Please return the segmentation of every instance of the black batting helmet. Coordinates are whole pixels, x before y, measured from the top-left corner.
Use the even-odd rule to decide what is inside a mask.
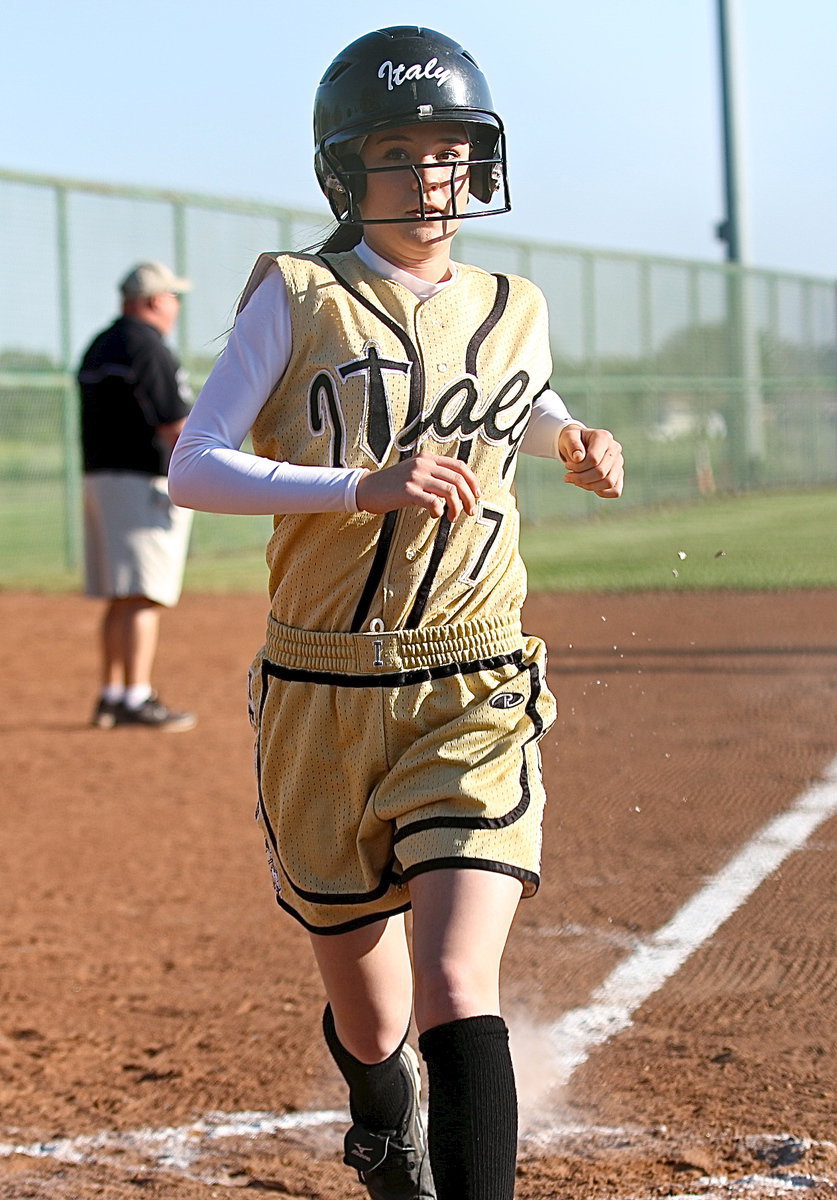
[[[469,192],[487,208],[452,214],[458,217],[474,217],[510,211],[510,203],[503,124],[494,109],[487,81],[472,56],[455,41],[435,31],[408,25],[380,29],[355,40],[332,61],[317,88],[314,105],[315,169],[318,181],[338,221],[363,222],[358,206],[365,193],[366,171],[357,151],[358,140],[374,131],[416,123],[455,121],[464,124],[471,147],[468,165],[470,170]]]

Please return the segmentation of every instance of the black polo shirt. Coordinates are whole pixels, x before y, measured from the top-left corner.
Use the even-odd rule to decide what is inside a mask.
[[[96,337],[85,353],[78,374],[81,399],[81,424],[84,471],[122,470],[165,476],[168,464],[168,453],[155,434],[159,426],[181,420],[188,414],[191,394],[179,363],[155,327],[134,317],[122,316]]]

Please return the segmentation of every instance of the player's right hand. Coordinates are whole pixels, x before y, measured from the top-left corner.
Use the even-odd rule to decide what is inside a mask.
[[[463,512],[472,516],[477,514],[480,491],[479,483],[473,471],[466,464],[455,458],[423,452],[387,468],[367,473],[356,486],[356,502],[359,510],[379,514],[408,507],[422,507],[437,519],[445,514],[452,523]]]

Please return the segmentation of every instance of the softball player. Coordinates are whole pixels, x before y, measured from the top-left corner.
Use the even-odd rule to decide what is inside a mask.
[[[278,902],[308,930],[328,998],[323,1024],[327,1044],[348,1085],[352,1121],[344,1153],[375,1200],[508,1200],[514,1193],[518,1109],[507,1035],[499,1004],[499,964],[519,898],[537,890],[543,793],[537,743],[554,719],[542,641],[521,633],[520,612],[525,592],[513,482],[518,451],[563,459],[566,480],[606,498],[622,493],[622,450],[610,433],[574,422],[548,384],[551,371],[546,308],[541,292],[524,278],[492,274],[451,260],[451,242],[463,219],[509,210],[504,134],[483,74],[460,45],[430,30],[399,26],[365,35],[337,56],[322,78],[315,100],[316,175],[339,224],[318,253],[261,255],[246,287],[232,334],[181,435],[169,473],[175,503],[215,511],[277,514],[268,548],[271,606],[266,639],[250,671],[250,706],[256,737],[258,807]],[[404,1039],[413,1011],[429,1079],[429,1150],[419,1112],[417,1059]],[[412,962],[402,914],[412,909]],[[250,431],[255,455],[239,450]]]

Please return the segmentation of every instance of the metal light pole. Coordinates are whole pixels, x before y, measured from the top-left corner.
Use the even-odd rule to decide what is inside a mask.
[[[749,262],[749,246],[745,204],[742,195],[740,177],[739,105],[735,78],[733,72],[737,56],[737,22],[734,8],[735,0],[717,0],[719,60],[720,70],[723,138],[724,184],[726,217],[717,227],[718,237],[726,243],[726,261],[745,265]]]
[[[745,467],[745,484],[758,483],[766,453],[759,339],[754,311],[753,280],[746,270],[750,263],[748,222],[742,182],[738,94],[734,68],[737,61],[737,27],[736,0],[717,0],[718,31],[723,138],[725,218],[717,227],[718,237],[726,243],[726,259],[732,266],[728,282],[728,315],[735,372],[740,379],[743,423],[738,405],[732,404],[731,436],[734,445],[740,445]]]

